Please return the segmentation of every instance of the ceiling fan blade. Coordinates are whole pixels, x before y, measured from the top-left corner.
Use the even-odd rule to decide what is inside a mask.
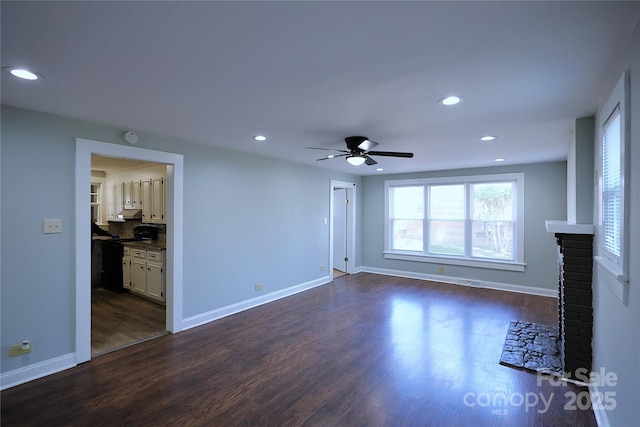
[[[315,160],[317,161],[327,160],[330,159],[340,157],[342,157],[350,155],[350,153],[345,154],[335,155],[331,157],[325,157],[318,159]]]
[[[368,151],[380,144],[376,142],[366,139],[360,143],[357,147],[359,149],[363,151]]]
[[[370,157],[365,155],[365,163],[370,166],[376,164],[379,163]]]
[[[330,151],[334,151],[346,153],[349,153],[349,151],[341,149],[326,148],[312,147],[305,147],[306,149],[323,150]]]
[[[368,139],[367,137],[363,136],[351,136],[345,138],[345,142],[349,150],[354,150],[367,151],[359,146],[369,140]]]
[[[414,154],[413,153],[403,152],[380,151],[379,151],[370,151],[366,153],[367,155],[382,156],[395,157],[412,158]]]

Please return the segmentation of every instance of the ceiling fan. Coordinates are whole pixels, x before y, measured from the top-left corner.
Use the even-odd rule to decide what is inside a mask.
[[[412,158],[414,153],[402,152],[380,151],[372,151],[370,150],[380,144],[370,140],[366,137],[362,136],[351,136],[344,139],[347,146],[347,150],[325,148],[305,147],[309,149],[336,151],[345,154],[330,155],[316,160],[319,161],[340,157],[346,157],[347,162],[355,166],[365,163],[370,166],[378,163],[372,158],[369,156],[379,156]]]

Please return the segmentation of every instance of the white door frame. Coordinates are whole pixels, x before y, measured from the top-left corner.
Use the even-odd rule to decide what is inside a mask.
[[[329,259],[330,265],[329,274],[333,275],[334,231],[334,221],[333,216],[335,203],[334,198],[334,188],[342,188],[346,189],[347,195],[349,202],[346,218],[347,222],[347,257],[349,261],[346,264],[346,271],[349,275],[355,273],[355,256],[356,226],[356,191],[357,187],[355,183],[335,180],[331,180],[330,187],[330,222]]]
[[[75,320],[76,338],[76,364],[91,360],[91,255],[90,207],[88,200],[88,190],[91,180],[91,154],[113,157],[127,158],[167,164],[167,201],[166,298],[166,329],[173,334],[182,330],[183,310],[183,172],[183,155],[78,138],[76,142],[75,175],[75,262],[76,316]]]

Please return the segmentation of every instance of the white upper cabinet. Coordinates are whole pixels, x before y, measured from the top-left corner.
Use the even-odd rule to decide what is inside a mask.
[[[141,190],[140,192],[141,182],[139,181],[132,181],[131,185],[132,199],[133,197],[132,203],[132,207],[135,209],[141,209],[142,205],[141,198]]]
[[[164,178],[160,177],[158,178],[154,178],[151,183],[151,188],[152,192],[151,199],[152,204],[151,213],[151,222],[156,223],[166,223],[165,206],[166,194],[164,182]]]
[[[123,184],[122,183],[118,184],[113,184],[108,186],[107,191],[107,199],[108,221],[115,221],[119,212],[123,209]]]
[[[141,193],[142,215],[142,222],[147,223],[152,222],[152,213],[153,201],[151,187],[152,183],[151,180],[143,180],[141,183]]]

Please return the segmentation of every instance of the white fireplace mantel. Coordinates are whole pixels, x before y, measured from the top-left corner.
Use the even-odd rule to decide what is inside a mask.
[[[550,220],[545,220],[545,227],[548,233],[572,234],[576,234],[595,235],[595,226],[592,224],[577,224],[566,221]]]

